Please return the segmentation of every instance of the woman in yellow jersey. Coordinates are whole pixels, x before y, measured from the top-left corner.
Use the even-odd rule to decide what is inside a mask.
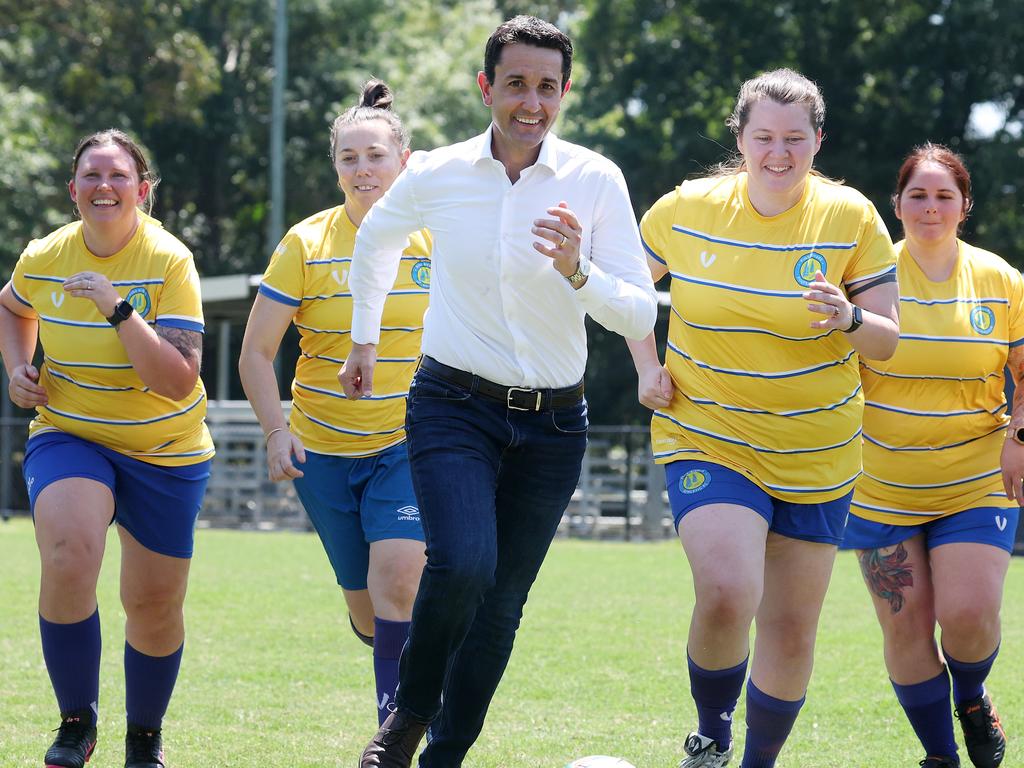
[[[82,218],[28,244],[0,296],[0,348],[10,381],[10,396],[18,406],[35,409],[23,466],[41,559],[39,618],[43,654],[62,716],[58,734],[45,757],[45,766],[82,768],[96,745],[101,638],[96,586],[109,524],[116,520],[121,544],[121,596],[126,618],[124,657],[127,713],[126,768],[162,767],[161,725],[178,673],[184,641],[183,605],[193,544],[193,532],[209,472],[213,446],[204,423],[206,395],[199,377],[203,323],[198,277],[189,250],[138,207],[149,208],[157,181],[139,147],[123,132],[108,129],[82,139],[74,154],[69,192]],[[38,369],[32,364],[38,340],[44,360]]]
[[[409,471],[404,432],[405,398],[417,361],[429,289],[429,241],[425,232],[415,233],[401,259],[399,273],[386,304],[375,395],[360,401],[346,401],[336,376],[351,348],[352,300],[347,281],[356,231],[371,206],[383,196],[402,170],[409,155],[409,137],[391,107],[392,95],[386,84],[373,79],[364,86],[360,102],[333,121],[330,151],[346,203],[314,215],[290,229],[276,250],[263,279],[246,328],[239,365],[243,386],[266,434],[268,470],[271,481],[291,479],[323,543],[347,603],[352,629],[373,650],[379,723],[389,714],[397,684],[398,660],[408,632],[414,598],[425,559],[419,512]],[[289,322],[299,330],[301,352],[292,386],[293,404],[289,424],[283,415],[272,363]]]
[[[900,168],[893,202],[906,236],[897,248],[902,340],[895,355],[887,362],[861,361],[865,399],[863,475],[857,484],[844,546],[856,549],[883,633],[886,666],[898,699],[926,751],[923,767],[954,768],[960,765],[950,709],[950,683],[970,762],[981,768],[993,768],[1002,762],[1007,740],[984,684],[1000,645],[1000,604],[1019,514],[1024,451],[1024,278],[1001,258],[957,239],[959,230],[971,207],[970,176],[961,158],[945,147],[928,144],[914,149]],[[1016,387],[1011,419],[1004,396],[1004,367],[1009,367]],[[936,622],[941,630],[941,654],[935,640]]]
[[[792,70],[775,70],[744,83],[728,125],[736,136],[741,160],[710,177],[686,182],[659,200],[642,220],[641,231],[654,279],[671,274],[671,314],[665,367],[659,362],[654,337],[630,345],[639,376],[640,401],[653,408],[652,443],[657,461],[665,463],[669,495],[677,530],[693,573],[696,596],[687,645],[690,682],[700,724],[685,742],[683,768],[726,766],[732,755],[731,719],[747,672],[750,624],[756,620],[757,631],[747,695],[747,736],[741,768],[772,767],[802,705],[812,665],[817,622],[860,465],[861,398],[857,355],[883,359],[892,355],[898,336],[893,246],[876,210],[860,193],[811,172],[822,137],[825,104],[816,85]]]

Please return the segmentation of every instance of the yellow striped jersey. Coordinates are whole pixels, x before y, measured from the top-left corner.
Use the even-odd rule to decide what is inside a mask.
[[[851,511],[861,517],[890,525],[915,525],[977,506],[1009,508],[1017,505],[1006,498],[1001,479],[1000,456],[1008,418],[1004,390],[1004,368],[1010,347],[1024,344],[1024,277],[997,255],[958,241],[959,257],[950,278],[942,282],[933,282],[922,271],[902,243],[899,247],[898,270],[901,322],[900,342],[890,361],[860,361],[865,395],[863,475],[858,482]]]
[[[169,466],[191,465],[211,458],[215,450],[205,423],[206,395],[201,378],[187,398],[179,402],[150,391],[136,373],[115,330],[90,300],[66,295],[61,287],[64,279],[85,269],[105,275],[148,324],[203,332],[204,326],[198,276],[189,250],[154,219],[139,212],[140,224],[128,244],[118,253],[101,259],[86,249],[81,222],[71,223],[28,245],[16,265],[11,282],[15,298],[36,311],[44,357],[39,383],[46,389],[49,405],[37,407],[37,415],[30,426],[30,437],[46,430],[61,430],[148,463]]]
[[[295,309],[294,323],[300,334],[300,356],[292,386],[293,404],[290,427],[308,449],[318,453],[355,457],[371,455],[404,441],[405,397],[419,357],[424,315],[428,304],[431,242],[426,229],[413,234],[401,259],[398,276],[385,304],[372,397],[354,401],[345,399],[336,376],[351,348],[352,296],[347,284],[356,231],[343,205],[317,213],[291,228],[275,251],[259,288],[261,294]]]
[[[796,206],[774,217],[761,216],[748,200],[746,172],[687,182],[660,199],[642,219],[641,233],[649,255],[666,266],[671,274],[671,312],[665,362],[678,391],[669,407],[655,412],[652,421],[652,447],[658,463],[687,459],[709,460],[743,473],[773,497],[796,503],[818,503],[838,498],[851,491],[861,468],[861,427],[863,403],[856,354],[842,331],[810,329],[810,323],[824,316],[810,312],[802,294],[820,269],[831,283],[849,288],[895,272],[895,254],[887,230],[871,203],[855,190],[813,175],[808,178],[802,198]]]

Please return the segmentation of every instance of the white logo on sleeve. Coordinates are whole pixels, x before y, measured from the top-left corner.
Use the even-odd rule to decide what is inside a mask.
[[[706,251],[702,251],[700,255],[700,260],[704,268],[708,268],[713,264],[716,259],[716,254],[713,253],[709,255]]]
[[[340,276],[338,270],[331,270],[331,274],[333,278],[338,284],[339,286],[343,286],[347,280],[349,272],[349,269],[342,269]]]
[[[54,305],[59,308],[63,303],[65,298],[65,294],[63,292],[59,293],[54,291],[55,292],[51,292],[51,298]]]
[[[1008,518],[996,515],[995,518],[995,523],[1000,532],[1005,531],[1008,523]]]
[[[408,521],[419,521],[420,517],[418,507],[409,505],[407,505],[396,510],[399,520]]]

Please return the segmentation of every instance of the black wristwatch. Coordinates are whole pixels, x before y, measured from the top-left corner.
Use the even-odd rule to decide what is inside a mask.
[[[1014,440],[1016,443],[1024,445],[1024,428],[1015,428],[1011,426],[1007,429],[1006,438]]]
[[[115,328],[122,322],[126,320],[133,314],[134,310],[133,306],[128,302],[122,299],[114,306],[113,314],[105,319]]]
[[[852,311],[851,322],[848,328],[842,330],[845,333],[850,333],[855,331],[863,325],[863,313],[861,308],[856,305],[852,305]]]

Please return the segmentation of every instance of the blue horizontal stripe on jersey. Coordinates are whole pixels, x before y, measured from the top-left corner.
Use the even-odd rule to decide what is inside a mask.
[[[672,278],[688,283],[724,290],[742,293],[773,297],[792,298],[803,298],[803,291],[773,291],[758,289],[721,282],[706,280],[675,272],[670,272]]]
[[[802,487],[786,486],[764,483],[765,486],[773,490],[781,492],[798,493],[814,493],[834,491],[854,483],[862,473],[859,471],[849,478],[834,485],[822,487]]]
[[[965,304],[995,304],[1010,305],[1009,300],[1004,298],[960,298],[960,297],[945,299],[925,300],[910,296],[900,296],[899,302],[912,303],[924,306],[938,305]]]
[[[997,432],[1003,431],[1006,428],[1001,424],[1000,426],[982,435],[958,442],[940,446],[915,446],[895,447],[881,442],[865,434],[864,439],[868,442],[890,452],[928,452],[945,450],[953,448],[960,447],[985,438]]]
[[[294,307],[300,307],[301,301],[275,289],[269,286],[265,283],[261,283],[257,292],[277,302]]]
[[[1009,347],[1013,348],[1021,345],[1024,344],[1024,338],[1023,338],[1016,340],[1009,343]]]
[[[316,301],[327,300],[337,298],[352,298],[351,292],[344,292],[340,293],[303,296],[302,301]],[[387,295],[392,296],[419,295],[429,295],[429,289],[404,289],[389,291]]]
[[[333,263],[348,263],[352,261],[352,257],[332,257],[334,258],[306,260],[304,264],[308,266]],[[403,255],[399,261],[416,261],[416,262],[427,259],[423,256],[407,256]]]
[[[833,367],[842,365],[849,361],[855,353],[853,349],[841,360],[835,360],[802,369],[787,371],[768,373],[722,368],[695,359],[668,341],[667,348],[700,368],[721,374],[768,379],[776,379],[797,377],[810,374]]]
[[[341,427],[311,416],[293,403],[293,409],[298,411],[306,418],[312,422],[331,430],[343,434],[357,436],[370,436],[395,434],[404,430],[404,425],[394,429],[379,431],[368,431],[354,430]]]
[[[44,362],[50,363],[54,365],[71,368],[94,368],[112,370],[124,370],[134,368],[130,363],[121,364],[111,363],[81,362],[75,361],[66,361],[58,360],[49,356],[44,356]]]
[[[315,387],[296,381],[295,386],[301,389],[341,399],[347,399],[345,395],[341,392]],[[395,393],[379,395],[375,395],[361,398],[361,399],[370,401],[379,400],[402,399],[408,397],[408,392]]]
[[[996,414],[1007,407],[1006,402],[993,409],[979,409],[939,412],[940,411],[923,411],[901,408],[873,401],[865,400],[865,407],[871,407],[880,410],[897,413],[904,415],[919,417],[948,417],[970,415],[975,415],[985,413]]]
[[[99,322],[77,321],[65,320],[45,315],[39,314],[38,317],[40,321],[60,325],[84,328],[89,328],[105,330],[113,330],[113,327],[107,321]]]
[[[149,456],[169,458],[180,458],[197,457],[209,455],[213,455],[216,450],[212,447],[207,449],[203,449],[187,452],[165,452],[161,451],[157,448],[147,452],[129,452],[128,455],[135,456]]]
[[[1002,346],[1008,345],[1008,340],[1004,339],[997,339],[966,337],[951,337],[931,336],[920,334],[900,334],[899,341],[912,340],[925,342],[960,343],[975,343]]]
[[[901,374],[893,372],[884,372],[873,368],[861,359],[860,365],[867,370],[879,376],[901,379],[920,380],[952,381],[967,382],[973,381],[984,382],[991,378],[1002,375],[996,372],[990,373],[982,377],[964,377],[942,376],[919,375],[913,374]]]
[[[163,278],[146,278],[148,279],[126,280],[111,281],[113,286],[128,286],[163,285],[165,281]]]
[[[709,234],[677,225],[673,225],[672,229],[676,232],[714,243],[743,248],[780,252],[823,250],[850,250],[856,248],[858,242],[846,243],[820,243],[808,244],[774,245],[759,243],[754,243],[717,237]]]
[[[681,395],[697,405],[718,407],[728,411],[741,412],[756,415],[770,415],[784,417],[790,417],[835,410],[845,405],[855,398],[861,390],[859,383],[853,392],[841,400],[831,405],[813,408],[778,412],[754,409],[722,404],[707,398],[697,398],[689,396],[681,392]]]
[[[842,332],[838,329],[831,329],[825,333],[812,336],[796,337],[780,334],[770,330],[753,327],[719,326],[703,325],[687,321],[672,307],[671,312],[683,323],[689,327],[699,330],[730,333],[750,333],[767,335],[783,340],[800,342],[815,341],[825,338],[835,333]]]
[[[890,482],[869,473],[865,472],[865,476],[883,485],[907,489],[913,489],[917,490],[946,488],[969,483],[997,475],[1001,473],[1001,469],[997,467],[996,469],[969,477],[941,483],[923,484],[911,484]]]
[[[890,514],[912,517],[932,517],[936,514],[931,511],[916,511],[891,508],[867,504],[855,501],[851,501],[851,507],[857,507],[863,509]]]
[[[114,387],[90,384],[80,382],[67,375],[60,372],[51,367],[47,369],[49,375],[67,382],[73,385],[87,390],[116,392],[131,391],[135,389],[134,387]]]
[[[848,439],[834,444],[812,448],[780,449],[773,449],[768,447],[754,445],[745,441],[719,434],[690,425],[660,411],[656,411],[653,417],[666,419],[684,430],[727,443],[751,449],[756,452],[780,455],[791,455],[817,453],[844,447],[858,438],[861,434],[860,428]]]
[[[40,406],[43,408],[63,417],[78,421],[115,426],[141,426],[160,422],[175,418],[188,413],[204,402],[206,397],[200,396],[196,401],[185,408],[175,412],[143,420],[122,420],[104,419],[62,411],[49,406]]]
[[[63,283],[66,278],[57,276],[38,275],[25,273],[23,277],[27,280],[31,280],[43,282]]]

